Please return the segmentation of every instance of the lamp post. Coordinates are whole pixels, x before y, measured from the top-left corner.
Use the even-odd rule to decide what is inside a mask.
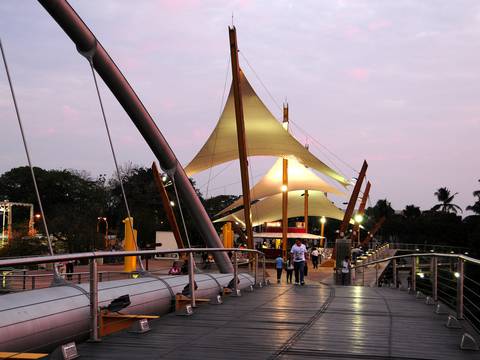
[[[326,221],[325,215],[320,218],[321,228],[321,235],[320,233],[321,239],[321,245],[319,246],[323,247],[324,245],[324,228]]]
[[[357,213],[354,218],[355,221],[358,225],[358,236],[357,245],[360,246],[360,226],[363,221],[363,215],[359,213]]]
[[[97,217],[97,233],[99,233],[99,225],[101,221],[104,221],[105,223],[105,227],[104,244],[104,249],[107,249],[108,245],[108,222],[106,217]],[[93,245],[95,245],[95,241],[94,243]],[[94,250],[96,249],[91,249]],[[92,246],[94,247],[96,246]]]

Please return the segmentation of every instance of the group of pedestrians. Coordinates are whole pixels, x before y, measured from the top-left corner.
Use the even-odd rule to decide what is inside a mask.
[[[295,285],[304,285],[305,281],[306,269],[309,269],[306,266],[306,261],[309,255],[305,245],[301,241],[300,239],[297,239],[295,243],[291,248],[290,255],[288,259],[284,259],[279,255],[275,261],[277,273],[277,283],[281,283],[281,278],[284,268],[285,268],[287,275],[287,283],[292,283],[292,276],[294,273]],[[314,255],[312,251],[312,261],[314,256],[316,257],[314,265],[314,269],[318,267],[318,259],[319,255],[317,249],[317,253]]]

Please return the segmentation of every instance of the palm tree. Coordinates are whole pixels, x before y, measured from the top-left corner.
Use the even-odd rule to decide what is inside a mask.
[[[459,193],[454,193],[452,196],[449,189],[445,187],[440,187],[434,194],[437,198],[440,203],[434,206],[433,206],[431,210],[436,211],[440,210],[441,212],[446,213],[452,212],[456,214],[458,209],[463,213],[462,209],[457,205],[452,203],[453,199]]]
[[[467,206],[466,209],[467,210],[473,211],[476,214],[480,215],[480,190],[478,190],[473,192],[473,196],[478,198],[474,204],[472,205]],[[479,181],[480,183],[480,180],[478,180]]]

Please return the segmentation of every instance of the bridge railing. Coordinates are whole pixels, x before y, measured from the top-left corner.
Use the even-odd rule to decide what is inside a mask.
[[[90,315],[90,340],[99,342],[99,322],[98,282],[103,279],[105,281],[113,276],[119,276],[123,278],[141,277],[153,273],[138,271],[131,273],[106,271],[101,273],[98,269],[98,259],[105,258],[113,258],[130,256],[143,257],[158,255],[182,254],[188,258],[188,293],[189,301],[192,307],[196,307],[196,288],[195,277],[198,272],[195,263],[194,254],[224,252],[230,253],[233,267],[233,275],[231,289],[234,294],[239,294],[239,266],[242,261],[240,254],[247,254],[245,261],[253,278],[253,285],[266,285],[266,264],[264,254],[258,250],[231,248],[186,248],[188,249],[161,250],[119,251],[109,252],[105,251],[58,255],[0,259],[0,269],[9,269],[0,274],[3,286],[7,281],[11,281],[16,276],[21,279],[22,287],[26,289],[29,278],[28,274],[24,274],[22,269],[14,270],[18,267],[51,263],[55,264],[63,262],[85,260],[89,262],[89,272],[67,274],[72,276],[72,282],[79,282],[87,276],[89,283]],[[69,284],[63,277],[54,279],[54,285]],[[44,277],[52,277],[53,272],[49,274],[40,274]],[[38,279],[40,275],[36,274],[29,279]],[[20,271],[21,275],[14,273]]]
[[[356,275],[365,277],[366,271],[375,271],[376,281],[376,286],[405,287],[401,277],[407,282],[406,288],[420,296],[428,296],[427,301],[433,304],[442,303],[450,308],[455,309],[457,318],[461,320],[466,319],[480,333],[480,260],[460,254],[429,252],[427,253],[417,253],[373,259],[367,259],[363,262],[352,267]],[[378,273],[380,264],[390,262],[390,264],[382,274]]]

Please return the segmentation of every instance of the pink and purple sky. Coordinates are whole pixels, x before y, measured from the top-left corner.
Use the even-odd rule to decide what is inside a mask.
[[[137,92],[182,163],[186,164],[202,146],[218,120],[226,76],[230,84],[228,31],[233,12],[238,35],[241,65],[258,94],[277,118],[282,116],[278,105],[288,98],[293,134],[302,142],[308,142],[313,153],[349,177],[355,176],[352,168],[359,169],[364,158],[369,162],[368,178],[372,182],[371,203],[386,197],[396,210],[412,203],[426,210],[437,202],[433,194],[442,185],[458,193],[455,202],[463,208],[474,202],[472,191],[480,188],[480,140],[480,2],[464,0],[458,1],[239,1],[115,1],[71,1],[72,5],[100,40]],[[88,65],[65,34],[37,2],[5,0],[0,3],[0,33],[6,50],[19,104],[35,165],[45,168],[71,168],[87,170],[94,176],[100,173],[112,174],[113,166]],[[101,87],[119,161],[149,166],[154,158],[136,129],[103,83]],[[4,70],[0,70],[0,173],[26,163],[25,157]],[[208,184],[208,195],[240,192],[238,165],[234,164]],[[251,160],[252,177],[257,180],[274,162],[273,157]],[[208,171],[195,177],[202,192],[207,194]],[[325,147],[350,166],[333,157]],[[213,169],[212,177],[225,167]]]

